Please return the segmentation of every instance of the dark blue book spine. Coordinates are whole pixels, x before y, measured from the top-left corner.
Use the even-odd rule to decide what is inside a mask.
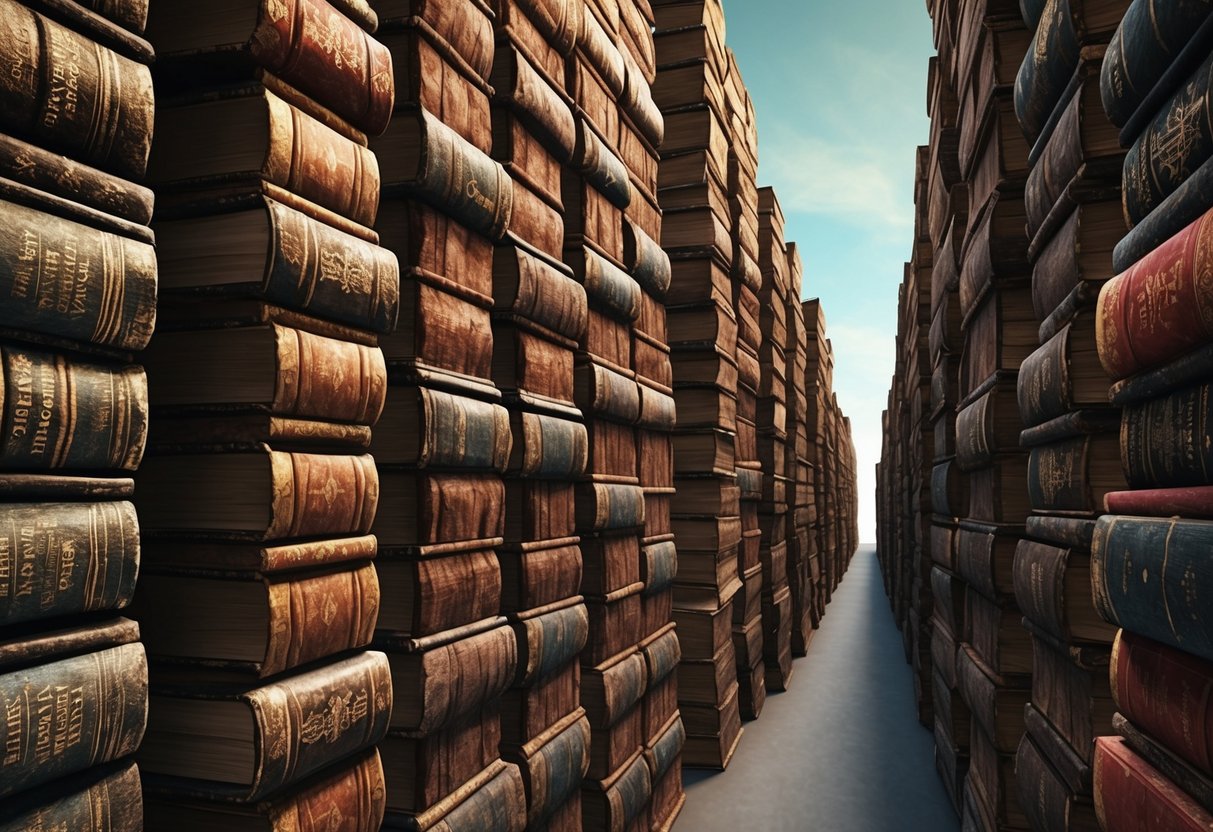
[[[1071,12],[1069,0],[1060,0],[1047,6],[1048,16],[1040,18],[1032,49],[1028,50],[1017,76],[1014,91],[1015,112],[1022,129],[1030,144],[1037,141],[1062,98],[1078,65],[1080,45]]]

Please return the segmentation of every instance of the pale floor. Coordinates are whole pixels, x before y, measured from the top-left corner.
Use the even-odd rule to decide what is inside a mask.
[[[789,692],[769,696],[759,721],[746,723],[740,746],[726,773],[684,770],[687,802],[674,832],[741,830],[748,832],[955,832],[960,826],[933,765],[933,737],[916,719],[912,677],[883,587],[874,547],[861,547],[829,607],[806,658],[796,660]]]

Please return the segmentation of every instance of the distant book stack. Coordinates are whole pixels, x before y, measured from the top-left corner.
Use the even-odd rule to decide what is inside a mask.
[[[586,568],[582,586],[589,610],[589,639],[581,654],[583,699],[591,726],[590,767],[581,794],[583,824],[590,829],[615,829],[650,823],[656,786],[661,782],[667,794],[659,814],[677,813],[682,797],[680,774],[669,774],[682,740],[673,697],[659,690],[676,662],[676,640],[671,623],[673,549],[668,505],[672,474],[668,433],[674,426],[674,402],[669,385],[661,295],[669,280],[668,262],[659,248],[660,214],[655,202],[657,152],[665,127],[650,90],[656,67],[649,25],[634,18],[652,14],[618,0],[594,0],[578,4],[578,35],[565,67],[566,88],[573,101],[578,140],[572,163],[563,172],[564,259],[587,291],[589,324],[576,349],[577,399],[588,429],[589,461],[577,494],[577,527]],[[645,717],[664,712],[665,724],[648,724]],[[650,751],[672,730],[661,756]]]
[[[146,347],[154,326],[158,275],[151,230],[152,193],[143,186],[155,112],[151,79],[152,46],[142,38],[147,5],[135,2],[102,15],[75,3],[0,2],[0,44],[8,66],[0,93],[0,197],[5,219],[0,246],[5,300],[0,318],[5,438],[0,464],[4,532],[0,536],[0,696],[6,715],[0,731],[0,829],[83,828],[120,832],[143,829],[140,774],[132,758],[144,734],[147,716],[147,660],[138,625],[116,614],[131,602],[140,568],[140,520],[132,504],[133,474],[144,456],[148,422],[148,383],[135,355]]]
[[[1104,108],[1127,150],[1121,183],[1124,218],[1132,230],[1116,246],[1111,260],[1117,276],[1102,287],[1095,310],[1094,334],[1102,367],[1113,380],[1110,402],[1121,409],[1119,458],[1126,486],[1105,496],[1106,514],[1095,524],[1090,565],[1095,604],[1105,621],[1119,628],[1110,658],[1111,722],[1119,737],[1099,737],[1093,753],[1094,813],[1107,832],[1152,828],[1197,829],[1213,824],[1213,766],[1209,765],[1207,691],[1213,675],[1213,651],[1204,598],[1210,580],[1198,561],[1213,535],[1207,406],[1213,331],[1209,327],[1206,255],[1213,204],[1206,186],[1213,155],[1213,140],[1208,127],[1213,17],[1201,4],[1132,2],[1104,57],[1100,82]]]
[[[758,262],[762,278],[759,294],[762,340],[759,350],[760,377],[756,417],[760,458],[763,468],[762,498],[760,504],[760,563],[763,569],[762,615],[765,685],[772,691],[786,691],[792,674],[792,601],[788,573],[788,544],[790,480],[786,475],[788,451],[788,302],[791,292],[784,228],[785,220],[777,197],[772,187],[758,190]]]
[[[387,130],[372,144],[382,162],[384,199],[376,228],[401,265],[401,315],[395,334],[383,341],[389,380],[384,413],[372,445],[379,472],[382,509],[374,528],[380,547],[379,567],[385,601],[374,643],[390,655],[395,702],[388,734],[380,745],[386,776],[386,828],[474,828],[514,832],[526,826],[528,807],[522,769],[501,759],[507,689],[540,674],[536,659],[558,654],[577,633],[576,591],[562,592],[544,622],[555,630],[548,643],[536,644],[530,619],[513,629],[504,616],[506,533],[510,510],[504,474],[532,462],[536,431],[554,431],[552,470],[577,466],[575,431],[527,420],[505,408],[494,376],[495,334],[491,324],[498,264],[517,283],[549,277],[548,272],[516,258],[496,258],[495,246],[512,234],[530,241],[535,227],[557,223],[534,243],[551,258],[559,255],[560,228],[556,211],[515,182],[491,155],[494,144],[490,79],[496,62],[493,12],[481,2],[407,0],[377,4],[396,82],[395,106]],[[575,744],[569,751],[572,769],[576,766]]]
[[[804,286],[803,266],[796,243],[789,242],[784,253],[788,264],[789,293],[786,302],[789,325],[789,347],[786,358],[786,376],[789,386],[788,427],[789,441],[785,467],[789,491],[789,516],[787,572],[792,599],[791,642],[792,656],[805,657],[817,624],[812,574],[816,548],[812,536],[815,506],[812,464],[809,459],[812,433],[809,423],[808,375],[809,369],[808,334],[802,297]]]
[[[373,562],[380,483],[367,447],[384,402],[387,372],[378,341],[396,322],[399,289],[396,257],[377,245],[378,165],[366,138],[386,128],[393,95],[390,55],[373,36],[378,20],[367,8],[304,0],[211,11],[188,5],[152,4],[147,33],[157,49],[158,124],[149,172],[157,190],[156,234],[162,276],[158,331],[147,356],[154,423],[136,497],[145,534],[145,570],[132,609],[144,632],[151,665],[147,734],[137,756],[145,785],[147,829],[273,822],[278,816],[338,814],[354,829],[376,829],[384,816],[384,774],[375,746],[387,729],[394,691],[386,655],[368,651],[380,609],[380,583]],[[336,59],[325,45],[343,42],[358,60]]]
[[[682,761],[688,766],[726,767],[741,736],[737,660],[733,634],[734,604],[739,602],[739,552],[742,542],[738,476],[735,472],[737,431],[737,320],[732,300],[733,253],[727,192],[729,142],[722,89],[728,64],[724,46],[723,8],[713,0],[657,4],[655,41],[658,70],[653,94],[665,117],[666,134],[658,176],[658,198],[663,211],[661,242],[672,261],[673,280],[666,301],[678,427],[674,442],[675,493],[672,510],[679,559],[674,601],[681,651],[677,696],[688,737]]]
[[[1112,0],[1096,3],[1048,3],[1016,79],[1015,110],[1025,136],[1033,143],[1025,200],[1032,297],[1041,346],[1020,365],[1017,394],[1022,447],[1030,451],[1027,478],[1031,511],[1025,536],[1013,550],[995,547],[994,583],[1009,581],[1031,637],[1033,673],[1031,704],[1006,714],[999,727],[1026,732],[1017,751],[1016,766],[1020,802],[1033,830],[1096,827],[1091,788],[1094,736],[1112,733],[1108,664],[1114,629],[1099,618],[1091,597],[1090,539],[1106,493],[1124,486],[1118,449],[1119,411],[1108,406],[1109,381],[1098,362],[1094,303],[1101,286],[1113,275],[1112,250],[1125,231],[1120,202],[1120,183],[1124,152],[1099,100],[1100,69],[1109,41],[1129,3]]]
[[[809,564],[809,591],[812,601],[814,627],[818,628],[824,616],[827,602],[827,562],[829,558],[825,528],[828,499],[826,495],[827,471],[827,457],[824,436],[824,428],[832,388],[833,358],[831,343],[827,337],[826,316],[819,299],[814,298],[804,302],[802,306],[806,332],[806,398],[807,402],[806,421],[809,438],[807,458],[811,466],[812,482],[812,512],[810,516],[810,544],[814,553]]]
[[[578,147],[577,125],[565,86],[565,63],[579,34],[580,2],[559,5],[573,11],[562,18],[541,4],[505,1],[494,3],[496,46],[493,68],[492,153],[513,178],[515,195],[543,208],[543,225],[526,224],[497,244],[493,272],[493,378],[510,413],[514,445],[507,474],[504,545],[499,550],[503,587],[502,605],[516,633],[519,649],[518,671],[503,701],[502,754],[519,765],[526,789],[528,829],[581,829],[581,783],[591,763],[591,727],[583,703],[579,657],[589,638],[589,613],[580,593],[597,591],[602,579],[593,539],[585,539],[585,576],[576,514],[578,482],[586,472],[590,454],[589,434],[576,401],[575,359],[587,326],[589,281],[578,282],[559,256],[564,234],[562,178]]]

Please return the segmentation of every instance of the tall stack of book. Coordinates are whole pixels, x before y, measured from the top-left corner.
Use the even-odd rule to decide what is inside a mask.
[[[838,404],[836,393],[830,393],[830,413],[824,444],[827,457],[826,476],[827,487],[826,536],[829,553],[831,591],[837,589],[850,563],[857,544],[856,512],[857,508],[855,479],[856,473],[855,454],[850,423]]]
[[[506,506],[505,541],[498,553],[503,581],[502,606],[516,633],[520,652],[518,672],[503,702],[502,754],[520,767],[527,797],[527,828],[580,829],[582,813],[580,786],[590,763],[591,727],[583,707],[579,656],[589,636],[588,612],[580,592],[598,592],[592,567],[583,586],[583,564],[575,512],[577,483],[587,470],[590,437],[576,403],[574,361],[588,322],[587,292],[536,228],[521,226],[496,246],[493,270],[493,378],[510,413],[513,447],[505,484]],[[578,34],[577,16],[562,20],[546,13],[542,4],[506,2],[494,3],[496,44],[493,68],[492,153],[514,180],[514,190],[556,222],[552,242],[563,242],[563,222],[548,211],[563,212],[562,178],[577,149],[577,127],[565,88],[565,66]]]
[[[162,277],[158,331],[148,355],[152,407],[151,453],[139,475],[137,498],[145,535],[145,569],[133,608],[142,625],[151,664],[147,736],[138,754],[146,792],[146,828],[200,827],[309,813],[347,816],[351,828],[374,830],[384,817],[384,775],[374,746],[385,734],[393,707],[393,683],[386,655],[368,651],[381,606],[372,535],[381,488],[374,461],[367,452],[385,397],[386,369],[378,341],[396,322],[399,290],[397,257],[377,244],[378,165],[366,137],[386,129],[394,96],[390,55],[373,36],[378,20],[367,8],[302,0],[218,11],[187,4],[152,4],[147,33],[157,49],[156,80],[160,120],[150,168],[158,189],[156,231]],[[345,43],[350,60],[326,48],[331,42]]]
[[[1116,246],[1111,263],[1117,274],[1100,292],[1095,313],[1095,335],[1102,367],[1112,379],[1111,403],[1121,407],[1120,459],[1127,486],[1106,496],[1106,514],[1097,521],[1091,546],[1091,575],[1096,607],[1105,620],[1120,628],[1112,649],[1110,679],[1116,734],[1096,740],[1093,778],[1095,813],[1107,832],[1160,827],[1191,830],[1213,824],[1213,766],[1209,765],[1207,693],[1213,683],[1213,652],[1205,598],[1210,579],[1203,565],[1209,540],[1213,540],[1208,411],[1213,333],[1208,322],[1207,255],[1213,212],[1207,184],[1213,167],[1209,126],[1213,17],[1203,4],[1132,2],[1107,50],[1100,82],[1104,108],[1127,150],[1122,179],[1124,218],[1132,229]]]
[[[1003,583],[1008,577],[1032,641],[1033,667],[1031,703],[1007,714],[1000,727],[1026,732],[1017,752],[1016,769],[1020,802],[1033,829],[1043,832],[1061,824],[1096,826],[1090,786],[1095,736],[1112,733],[1108,664],[1114,629],[1099,618],[1091,597],[1090,543],[1096,517],[1103,512],[1104,494],[1124,486],[1118,450],[1119,411],[1108,406],[1109,381],[1098,361],[1094,304],[1100,288],[1112,275],[1112,249],[1126,231],[1119,202],[1123,151],[1100,102],[1099,77],[1105,50],[1129,2],[1110,0],[1098,3],[1064,3],[1045,9],[1017,77],[1015,103],[1019,123],[1032,146],[1026,201],[1028,255],[1032,270],[1031,291],[1041,346],[1021,365],[1017,393],[1022,447],[1030,450],[1028,485],[1032,515],[1009,563],[1000,550]]]
[[[380,745],[386,772],[387,826],[421,829],[478,827],[488,830],[519,830],[526,825],[528,807],[521,768],[501,760],[506,690],[541,675],[536,659],[561,652],[565,640],[577,638],[576,590],[563,592],[553,614],[551,643],[538,645],[531,619],[517,621],[517,636],[502,613],[504,541],[509,510],[504,472],[528,473],[534,433],[548,426],[509,412],[493,379],[495,246],[512,233],[558,258],[561,236],[557,212],[513,180],[490,155],[494,142],[489,80],[495,65],[493,13],[480,2],[406,2],[378,3],[396,80],[396,101],[387,132],[373,143],[382,167],[384,199],[376,228],[402,265],[401,316],[395,335],[384,341],[389,383],[384,414],[371,446],[379,469],[382,509],[373,529],[379,540],[384,606],[375,642],[390,655],[396,701],[387,738]],[[549,276],[505,258],[518,282]],[[576,445],[552,470],[576,468]],[[533,243],[533,228],[552,223],[557,225]],[[568,766],[576,768],[575,742]]]
[[[816,590],[819,618],[823,617],[832,592],[831,579],[833,568],[833,556],[828,535],[828,517],[831,481],[829,471],[830,456],[827,441],[827,429],[833,392],[832,388],[834,359],[831,341],[826,336],[827,331],[826,318],[819,299],[811,299],[806,302],[805,313],[809,362],[806,383],[806,393],[809,403],[808,421],[812,437],[810,445],[810,461],[814,467],[814,485],[816,517],[812,532],[818,559]]]
[[[5,710],[0,778],[1,829],[101,827],[126,832],[142,829],[140,773],[131,759],[144,733],[147,713],[147,661],[138,626],[116,614],[130,603],[140,565],[139,519],[130,499],[147,438],[149,385],[134,355],[147,345],[155,320],[157,265],[151,230],[152,193],[137,183],[145,176],[154,119],[150,44],[142,39],[147,4],[131,3],[99,15],[75,3],[0,3],[0,31],[8,68],[0,88],[0,195],[6,224],[0,250],[5,300],[0,316],[5,442],[0,464],[4,527],[0,540],[0,698]]]
[[[762,277],[759,298],[761,308],[760,327],[763,337],[759,350],[760,378],[756,419],[760,460],[763,468],[762,497],[760,504],[760,562],[763,571],[762,612],[763,645],[766,688],[775,691],[786,690],[792,674],[792,601],[788,575],[789,479],[787,475],[788,424],[787,387],[788,303],[791,293],[782,209],[773,188],[765,187],[758,190],[758,262]],[[738,226],[743,228],[748,221],[744,212],[738,218]],[[748,232],[739,233],[739,240],[745,240]]]
[[[656,434],[674,427],[674,401],[660,379],[665,372],[649,347],[664,344],[661,317],[653,314],[654,298],[669,279],[664,260],[650,234],[658,231],[657,209],[632,208],[639,224],[624,216],[634,201],[645,199],[632,184],[632,176],[655,188],[655,150],[663,138],[664,123],[652,99],[649,83],[653,68],[642,70],[631,49],[621,49],[623,20],[620,0],[591,0],[579,8],[579,34],[566,66],[566,87],[573,100],[577,135],[576,153],[563,175],[564,257],[588,295],[588,325],[577,350],[577,397],[588,428],[589,462],[577,495],[576,519],[586,568],[582,587],[590,612],[588,645],[581,655],[583,696],[592,729],[589,772],[582,790],[583,822],[589,828],[620,828],[648,817],[655,775],[665,776],[668,765],[656,772],[644,750],[655,738],[645,726],[649,651],[662,649],[646,641],[651,634],[676,639],[671,628],[656,634],[646,629],[645,610],[670,622],[663,596],[646,604],[647,554],[666,558],[658,568],[669,567],[668,524],[662,524],[667,471]],[[633,19],[626,42],[635,43],[638,26]],[[656,549],[641,549],[650,528]],[[650,527],[646,525],[648,504],[657,512]],[[633,368],[638,359],[644,378]],[[633,337],[638,327],[647,338]],[[651,484],[647,494],[641,476]]]
[[[733,603],[733,641],[736,647],[739,707],[744,718],[756,720],[766,699],[766,649],[762,605],[765,572],[761,563],[762,523],[759,509],[763,494],[762,462],[758,447],[758,390],[762,376],[757,356],[762,343],[758,296],[763,281],[758,266],[758,134],[753,105],[742,81],[736,55],[727,47],[728,69],[725,75],[725,108],[728,119],[728,184],[729,228],[733,253],[733,305],[737,320],[737,429],[736,452],[737,484],[740,490],[741,542],[738,551],[738,571],[742,586]]]
[[[656,55],[658,70],[653,92],[666,120],[666,134],[658,176],[658,198],[663,211],[661,242],[671,258],[673,277],[666,301],[678,427],[674,440],[675,494],[672,509],[679,570],[674,591],[674,615],[682,648],[676,693],[687,736],[683,764],[724,768],[731,758],[741,735],[736,657],[733,638],[734,605],[739,586],[738,551],[742,543],[738,480],[735,470],[737,443],[737,318],[734,310],[731,274],[734,262],[727,191],[729,144],[722,89],[729,62],[724,47],[724,11],[716,0],[656,4]]]
[[[672,283],[671,259],[661,246],[662,216],[658,196],[661,153],[669,129],[651,94],[657,71],[654,12],[647,0],[619,0],[620,17],[619,40],[626,67],[619,148],[629,176],[631,199],[624,218],[624,265],[639,286],[639,312],[632,329],[632,366],[640,387],[642,407],[637,427],[638,473],[645,497],[645,524],[641,546],[641,578],[645,586],[641,596],[642,650],[647,671],[646,689],[642,699],[644,749],[653,784],[649,808],[636,822],[655,830],[671,829],[686,799],[682,784],[682,755],[686,734],[678,704],[677,671],[681,650],[673,614],[678,555],[672,517],[676,491],[674,452],[675,407],[667,299]]]
[[[810,533],[814,518],[813,469],[809,460],[811,437],[809,424],[808,379],[808,335],[802,296],[804,285],[803,266],[796,243],[788,242],[785,255],[788,264],[789,292],[787,299],[787,316],[789,323],[789,346],[785,371],[789,386],[788,428],[789,442],[785,471],[789,481],[789,520],[787,572],[792,596],[791,647],[794,657],[805,657],[818,620],[812,588],[812,562],[817,553]]]

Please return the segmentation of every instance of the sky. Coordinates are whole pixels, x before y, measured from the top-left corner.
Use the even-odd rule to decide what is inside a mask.
[[[881,420],[894,367],[898,290],[913,242],[913,191],[916,147],[927,142],[926,83],[928,60],[933,51],[930,20],[924,2],[875,0],[724,0],[727,43],[734,51],[757,112],[759,141],[759,185],[774,187],[787,218],[786,240],[797,242],[805,268],[804,298],[821,297],[835,356],[834,388],[845,414],[850,417],[857,450],[860,542],[875,542],[875,468],[881,452]]]

